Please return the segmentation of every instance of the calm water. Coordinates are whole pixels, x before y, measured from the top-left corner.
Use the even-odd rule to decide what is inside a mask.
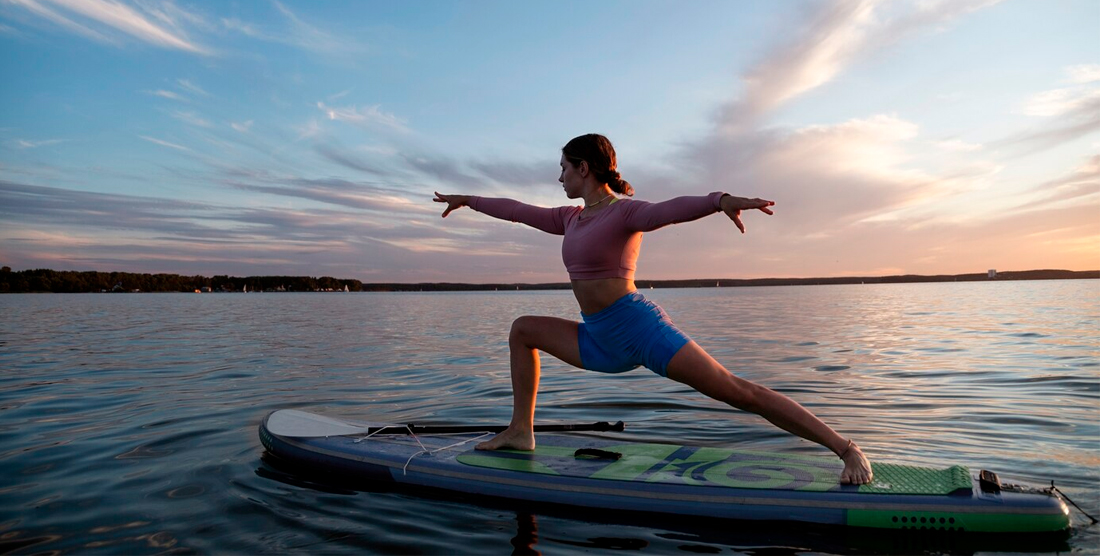
[[[405,492],[356,492],[305,482],[264,462],[255,427],[264,414],[276,408],[298,408],[371,421],[433,423],[506,422],[511,412],[506,335],[511,320],[526,313],[578,318],[569,291],[411,294],[276,294],[6,295],[0,303],[0,552],[159,553],[586,553],[597,552],[782,554],[799,552],[860,553],[891,550],[839,530],[764,530],[752,524],[637,523],[614,517],[421,497]],[[879,461],[934,465],[953,463],[994,470],[1006,481],[1041,485],[1053,480],[1091,514],[1100,513],[1100,280],[1078,281],[659,290],[646,290],[689,334],[734,372],[800,400]],[[627,421],[627,439],[761,447],[777,451],[827,454],[817,447],[643,370],[612,377],[576,370],[545,357],[539,421]],[[1059,548],[1090,552],[1100,549],[1100,532],[1075,514],[1076,531]]]

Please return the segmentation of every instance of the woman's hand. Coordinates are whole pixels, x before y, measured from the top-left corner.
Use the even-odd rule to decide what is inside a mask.
[[[436,202],[447,203],[447,207],[442,214],[443,219],[452,211],[468,205],[469,200],[469,196],[465,195],[445,195],[435,192],[436,197],[432,200]]]
[[[734,223],[742,233],[745,233],[745,227],[740,218],[741,210],[748,210],[757,209],[769,215],[773,215],[773,211],[767,208],[776,204],[772,201],[756,198],[752,199],[737,197],[727,194],[721,198],[720,205],[722,210]]]

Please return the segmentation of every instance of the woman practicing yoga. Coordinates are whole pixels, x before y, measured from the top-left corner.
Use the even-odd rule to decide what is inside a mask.
[[[685,196],[658,203],[621,199],[614,194],[633,196],[633,188],[619,176],[614,146],[602,135],[590,134],[571,139],[562,149],[560,181],[569,199],[583,199],[585,206],[537,207],[511,200],[436,193],[434,201],[448,204],[442,216],[464,206],[497,218],[522,223],[549,233],[563,235],[562,256],[581,310],[582,323],[553,317],[523,316],[514,321],[509,336],[511,374],[514,402],[512,419],[507,429],[476,448],[534,450],[533,420],[540,373],[539,349],[579,368],[609,373],[625,372],[640,365],[734,407],[760,415],[778,427],[830,449],[844,461],[840,483],[863,484],[872,481],[871,465],[854,441],[844,438],[802,406],[784,395],[733,375],[676,327],[662,309],[637,292],[633,279],[643,233],[723,211],[744,234],[741,211],[756,209],[770,215],[773,201],[735,197],[718,191],[705,196]]]

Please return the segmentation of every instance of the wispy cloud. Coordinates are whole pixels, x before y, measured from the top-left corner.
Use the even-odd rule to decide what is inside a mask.
[[[113,38],[72,20],[67,17],[35,0],[8,0],[9,2],[21,6],[33,14],[49,21],[64,28],[69,31],[93,40],[108,44],[119,45],[118,41]]]
[[[285,17],[289,24],[291,42],[300,47],[315,51],[330,53],[349,52],[361,48],[356,41],[346,37],[340,37],[332,33],[323,30],[305,21],[277,0],[273,0],[275,7]]]
[[[768,53],[742,76],[744,91],[740,98],[728,104],[719,115],[719,130],[728,133],[750,128],[759,123],[759,118],[781,105],[832,80],[856,59],[877,54],[910,34],[923,30],[940,28],[960,16],[994,4],[1001,0],[940,0],[911,3],[890,3],[879,0],[835,0],[821,4],[807,13],[802,25],[796,27],[791,40]]]
[[[202,96],[210,96],[210,94],[200,87],[188,80],[182,79],[177,79],[177,83],[178,83],[180,87],[189,92]]]
[[[141,139],[166,147],[182,151],[193,152],[190,148],[152,137],[142,135],[138,135]]]
[[[1065,88],[1045,91],[1033,95],[1025,104],[1022,111],[1025,115],[1044,117],[1059,116],[1093,107],[1100,98],[1100,88],[1091,89],[1083,88]]]
[[[391,172],[379,165],[370,163],[354,153],[350,153],[339,147],[328,143],[320,143],[315,146],[317,152],[327,159],[349,169],[379,176],[386,176],[391,174]]]
[[[327,100],[331,102],[338,99],[348,95],[352,92],[352,89],[348,89],[337,93],[336,93],[327,97]]]
[[[271,3],[282,16],[286,26],[278,29],[266,28],[258,24],[235,18],[221,18],[221,24],[224,29],[239,33],[253,39],[287,45],[325,55],[338,55],[362,53],[365,49],[355,37],[338,34],[307,22],[279,1]]]
[[[189,99],[177,93],[166,90],[160,89],[158,90],[146,90],[140,91],[143,93],[182,102],[189,102]]]
[[[243,122],[231,122],[230,126],[235,130],[242,133],[249,133],[254,122],[250,120]]]
[[[152,197],[98,193],[22,184],[0,179],[0,240],[5,244],[5,264],[15,267],[92,268],[111,270],[160,271],[186,273],[318,274],[318,268],[342,276],[369,277],[384,269],[391,280],[405,269],[444,267],[448,271],[428,272],[423,279],[443,279],[455,268],[450,262],[466,265],[480,252],[501,252],[498,242],[467,238],[459,244],[446,229],[419,221],[435,217],[430,204],[386,197],[384,190],[371,191],[369,185],[338,181],[304,180],[299,184],[307,196],[310,191],[363,196],[363,210],[247,208]],[[364,208],[375,216],[365,219]]]
[[[397,191],[387,187],[366,183],[335,179],[315,179],[295,178],[278,185],[264,185],[228,180],[227,184],[239,189],[274,195],[294,197],[316,201],[328,204],[364,210],[394,216],[401,213],[425,215],[434,212],[434,208],[425,203],[415,204],[405,197],[408,191]]]
[[[1038,195],[1037,200],[1030,200],[1019,207],[1022,210],[1028,210],[1047,205],[1070,200],[1076,201],[1089,196],[1100,196],[1100,155],[1094,155],[1068,174],[1035,187],[1031,193]]]
[[[124,35],[158,47],[185,51],[202,55],[212,54],[211,50],[190,40],[183,31],[178,18],[186,13],[173,5],[172,14],[165,10],[155,10],[155,19],[160,19],[160,24],[151,20],[146,15],[123,3],[112,0],[10,0],[36,15],[83,36],[104,42],[119,44],[119,34]],[[64,9],[70,14],[81,17],[84,21],[78,22],[44,5],[45,2]],[[98,25],[100,30],[92,28],[88,24]],[[172,24],[167,29],[164,22]]]
[[[17,139],[10,142],[15,148],[22,149],[32,149],[57,144],[66,142],[68,140],[62,139],[36,140]]]
[[[1008,137],[997,142],[998,146],[1012,148],[1027,154],[1043,151],[1069,141],[1100,131],[1100,88],[1091,83],[1100,78],[1100,66],[1072,66],[1065,69],[1070,81],[1078,85],[1048,90],[1034,94],[1024,102],[1021,110],[1023,114],[1043,119],[1043,125]]]
[[[362,108],[356,106],[344,107],[331,107],[322,102],[318,102],[317,106],[330,120],[348,122],[363,127],[381,127],[404,133],[410,132],[406,121],[390,113],[383,112],[378,105],[369,106]]]
[[[171,116],[188,124],[193,125],[198,127],[209,128],[213,127],[213,124],[207,120],[201,117],[195,112],[172,111]]]

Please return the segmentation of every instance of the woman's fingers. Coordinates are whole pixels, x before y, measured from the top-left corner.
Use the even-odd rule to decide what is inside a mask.
[[[442,214],[441,218],[446,218],[449,213],[455,208],[450,202],[447,197],[437,192],[435,192],[436,197],[432,200],[436,202],[447,203],[449,204]]]

